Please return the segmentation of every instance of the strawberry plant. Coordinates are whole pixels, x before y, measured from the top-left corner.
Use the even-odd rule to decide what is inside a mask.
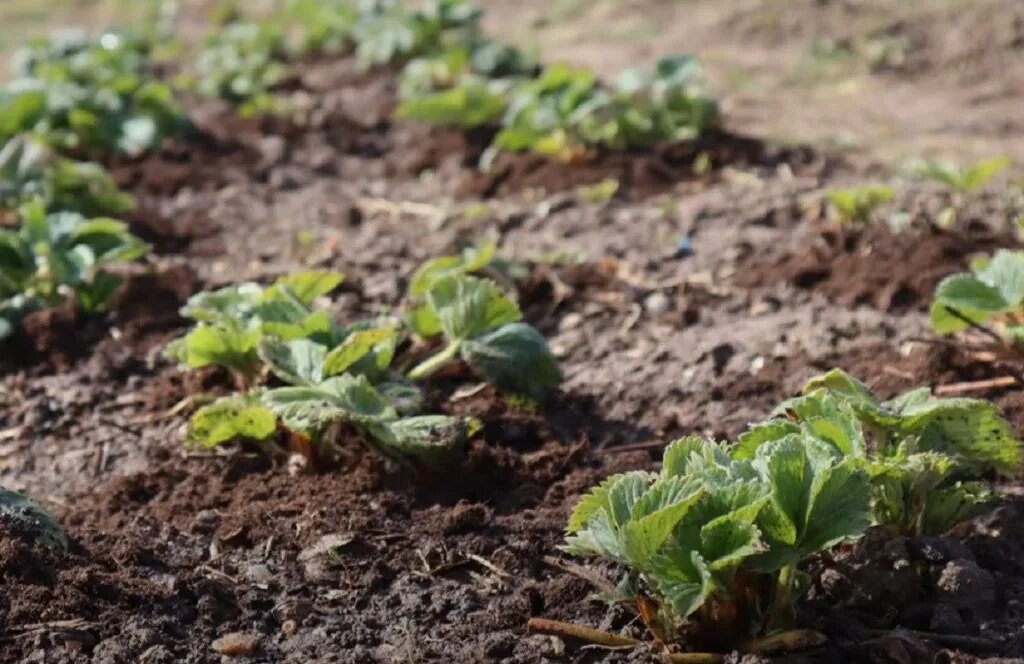
[[[523,78],[536,75],[537,63],[517,49],[476,35],[435,55],[412,59],[403,69],[399,83],[400,104],[397,110],[398,117],[427,123],[468,128],[498,124],[507,108],[511,91]]]
[[[203,95],[241,104],[242,114],[253,114],[273,107],[272,87],[282,79],[287,72],[287,56],[283,33],[274,23],[231,23],[207,39],[194,64],[194,81],[186,76],[178,82],[195,89]]]
[[[626,574],[616,591],[615,601],[633,603],[657,641],[672,649],[680,642],[698,648],[736,648],[753,653],[774,644],[815,642],[821,636],[800,631],[772,635],[770,641],[763,640],[770,631],[790,626],[798,582],[797,565],[808,557],[861,534],[869,522],[869,480],[867,472],[833,448],[810,436],[791,434],[760,446],[752,459],[734,459],[722,445],[696,438],[679,440],[666,448],[661,473],[633,472],[612,476],[581,499],[569,519],[565,550],[571,554],[604,557],[625,566]]]
[[[187,123],[168,86],[156,80],[149,59],[149,43],[127,34],[108,32],[95,39],[75,38],[39,40],[20,55],[16,70],[17,78],[0,89],[0,142],[27,131],[36,134],[59,149],[88,153],[119,153],[135,156],[158,147],[164,138],[182,133]]]
[[[865,185],[858,187],[833,190],[827,194],[827,199],[831,206],[834,213],[842,223],[867,225],[872,223],[876,209],[892,200],[896,192],[890,187],[885,185]]]
[[[1002,355],[1019,356],[1021,342],[1024,338],[1024,251],[999,250],[992,257],[975,260],[971,266],[971,272],[951,275],[937,285],[930,313],[930,319],[933,330],[940,335],[963,333],[969,345],[981,345]]]
[[[461,29],[475,29],[481,12],[465,0],[433,0],[423,9],[412,9],[395,0],[368,0],[361,7],[351,33],[355,46],[355,56],[366,67],[391,64],[440,49],[447,33],[456,32]]]
[[[457,43],[440,52],[411,60],[404,66],[399,82],[399,96],[409,104],[432,93],[458,87],[466,77],[475,77],[483,81],[497,82],[503,80],[511,82],[518,78],[537,75],[538,66],[535,60],[516,48],[474,34],[462,43]]]
[[[353,28],[359,16],[359,11],[355,4],[346,0],[293,0],[287,5],[286,15],[297,22],[301,29],[301,38],[297,49],[303,53],[337,53],[346,50],[350,45]]]
[[[965,167],[949,160],[931,160],[913,164],[910,169],[913,174],[919,178],[933,181],[945,185],[955,192],[962,194],[968,194],[976,192],[982,189],[995,177],[1007,169],[1013,163],[1008,157],[996,157],[980,161]]]
[[[267,288],[254,283],[244,283],[194,295],[181,310],[182,315],[198,323],[186,336],[169,344],[166,353],[187,368],[192,369],[215,365],[224,367],[231,371],[240,389],[250,388],[258,382],[265,368],[259,354],[260,343],[266,338],[276,338],[288,341],[296,339],[314,339],[329,345],[338,341],[343,332],[326,311],[313,311],[312,304],[317,298],[334,290],[342,282],[342,276],[334,273],[313,271],[283,277]]]
[[[436,462],[459,448],[472,430],[472,421],[438,416],[411,416],[421,408],[420,392],[390,368],[396,344],[396,331],[391,325],[363,322],[342,328],[325,311],[312,309],[315,300],[340,285],[341,275],[324,272],[309,272],[283,277],[267,288],[247,283],[193,296],[181,312],[199,323],[188,335],[172,344],[167,351],[188,369],[217,364],[232,370],[244,392],[221,399],[199,410],[190,421],[189,441],[208,448],[239,439],[273,444],[279,421],[292,432],[310,439],[317,449],[330,452],[342,424],[356,429],[364,440],[383,453],[405,461]],[[258,384],[269,379],[286,386],[265,388]]]
[[[447,89],[411,97],[402,101],[396,111],[397,118],[466,129],[495,125],[506,112],[508,83],[500,80],[491,80],[477,76],[465,76],[455,85]]]
[[[649,147],[657,144],[692,139],[717,121],[717,107],[704,93],[699,66],[694,59],[684,56],[660,60],[652,73],[631,70],[623,73],[613,88],[602,87],[591,72],[558,65],[547,68],[537,79],[526,82],[513,91],[508,110],[494,144],[499,150],[536,152],[569,161],[579,158],[589,149],[599,147],[615,150]]]
[[[110,264],[135,260],[146,252],[146,245],[130,234],[124,223],[108,218],[87,218],[76,212],[59,212],[47,214],[44,203],[35,201],[22,206],[19,212],[19,226],[12,230],[0,230],[0,339],[12,334],[20,319],[29,312],[56,305],[72,297],[85,312],[103,311],[120,283],[118,278],[103,269]]]
[[[120,191],[111,175],[97,164],[71,160],[58,156],[48,146],[28,136],[20,136],[10,140],[0,148],[0,211],[15,211],[21,204],[39,198],[49,212],[67,211],[80,213],[87,217],[102,216],[118,216],[133,209],[132,197]]]
[[[408,318],[410,329],[424,339],[444,335],[449,345],[405,374],[396,366],[410,364],[408,357],[396,362],[397,349],[408,347],[400,320],[387,319],[340,325],[326,311],[314,308],[314,301],[339,285],[342,275],[312,271],[283,277],[268,287],[246,283],[192,296],[181,313],[198,323],[189,333],[169,346],[166,353],[188,369],[214,365],[228,368],[241,391],[202,408],[191,419],[189,441],[208,448],[239,439],[273,444],[281,426],[310,440],[316,449],[332,451],[340,430],[355,429],[366,442],[385,455],[417,464],[438,462],[462,446],[476,425],[469,419],[422,414],[423,398],[414,381],[422,381],[460,357],[475,373],[503,391],[535,402],[547,396],[559,381],[559,370],[542,336],[520,320],[519,308],[499,291],[495,283],[467,275],[491,265],[496,247],[490,243],[427,262],[413,275],[409,291],[415,308]]]
[[[489,241],[480,244],[464,248],[458,255],[442,256],[429,260],[421,265],[412,275],[408,288],[408,296],[411,301],[417,302],[425,296],[436,282],[445,276],[458,276],[478,274],[492,264],[495,260],[498,245]]]
[[[579,500],[568,522],[565,552],[606,558],[625,567],[625,577],[608,599],[633,605],[662,650],[705,648],[761,652],[819,643],[823,636],[806,630],[780,631],[793,627],[794,605],[803,581],[798,567],[803,560],[860,535],[872,522],[907,534],[938,533],[991,507],[994,495],[984,483],[970,479],[984,472],[1017,473],[1021,466],[1021,446],[991,403],[969,399],[934,399],[925,387],[880,403],[861,382],[836,369],[809,381],[802,395],[783,403],[769,419],[752,427],[731,447],[693,437],[677,441],[666,447],[660,473],[630,472],[612,476]],[[532,627],[622,645],[621,637],[538,619]],[[711,661],[714,656],[693,653],[694,661]]]
[[[1021,448],[1009,424],[1000,417],[995,406],[989,402],[963,398],[933,398],[928,388],[915,389],[887,401],[878,401],[862,383],[837,369],[809,381],[802,396],[784,402],[767,421],[753,427],[741,437],[732,456],[749,460],[762,443],[797,433],[813,437],[834,447],[839,453],[856,460],[871,474],[873,522],[906,534],[939,534],[990,507],[995,496],[985,483],[972,481],[986,473],[1017,474],[1022,464]]]

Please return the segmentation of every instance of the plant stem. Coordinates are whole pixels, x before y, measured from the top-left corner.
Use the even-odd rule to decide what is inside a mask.
[[[428,358],[411,370],[408,374],[408,378],[414,381],[418,381],[426,378],[442,368],[446,364],[450,361],[455,358],[459,351],[461,344],[461,340],[453,340],[440,352]]]
[[[721,664],[726,659],[723,655],[715,653],[672,653],[664,656],[664,660],[672,664]]]
[[[640,645],[639,640],[598,630],[563,622],[539,618],[530,618],[528,622],[528,629],[534,632],[556,636],[562,638],[567,637],[589,642],[595,644],[614,648]]]
[[[944,304],[943,306],[947,311],[951,315],[967,325],[971,328],[988,337],[999,345],[1005,345],[1006,340],[990,328],[980,323],[974,321],[954,307]]]
[[[528,629],[533,632],[552,635],[561,638],[571,638],[610,648],[626,648],[642,644],[639,640],[598,630],[563,622],[539,618],[529,618]],[[674,664],[721,664],[726,659],[723,655],[715,653],[671,653],[663,655],[664,661]]]
[[[821,633],[815,630],[805,629],[797,629],[777,633],[751,641],[743,649],[744,653],[763,654],[781,652],[789,652],[819,646],[826,642],[827,638]]]
[[[778,577],[770,615],[767,624],[767,629],[771,630],[790,624],[793,617],[793,603],[792,599],[795,570],[795,564],[790,563],[781,568]]]

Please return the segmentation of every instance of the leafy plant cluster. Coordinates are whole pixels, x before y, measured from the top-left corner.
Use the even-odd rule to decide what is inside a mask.
[[[288,58],[284,36],[277,24],[269,22],[234,22],[224,26],[206,39],[192,66],[192,71],[178,78],[178,84],[187,89],[193,89],[204,96],[223,99],[240,105],[240,111],[244,116],[274,109],[276,103],[271,89],[286,76]]]
[[[119,216],[130,211],[134,204],[131,196],[120,191],[112,176],[98,164],[73,160],[61,156],[45,143],[29,135],[13,137],[0,147],[0,214],[13,212],[24,203],[39,199],[49,212],[77,212],[87,217],[102,216]]]
[[[932,181],[945,186],[954,192],[962,194],[968,194],[977,192],[984,188],[989,182],[1012,165],[1012,160],[1004,156],[997,156],[964,166],[950,160],[938,159],[917,161],[909,165],[908,170],[919,179]]]
[[[119,154],[138,156],[159,146],[164,138],[181,134],[189,125],[169,86],[157,80],[150,57],[151,41],[124,32],[107,32],[93,38],[75,34],[37,40],[19,54],[15,79],[0,88],[0,143],[22,133],[31,133],[58,149],[79,154]]]
[[[0,339],[11,335],[23,316],[33,311],[59,304],[72,297],[84,311],[93,312],[104,310],[120,283],[120,279],[105,269],[113,263],[135,260],[145,253],[146,246],[128,231],[125,223],[106,217],[88,218],[76,211],[49,212],[41,200],[37,199],[21,206],[18,211],[18,227],[0,230]]]
[[[158,146],[164,136],[182,129],[183,117],[171,100],[169,89],[151,78],[147,41],[118,33],[106,33],[95,39],[72,37],[37,41],[19,55],[18,78],[0,89],[0,216],[8,227],[0,231],[0,339],[11,335],[25,314],[72,299],[86,312],[104,311],[121,280],[107,270],[112,263],[135,260],[143,255],[146,247],[115,218],[133,209],[133,198],[121,192],[111,175],[98,164],[76,160],[65,155],[118,152],[134,156]]]
[[[534,152],[565,161],[577,161],[594,149],[622,150],[651,147],[658,144],[693,139],[718,121],[717,105],[705,94],[700,64],[690,55],[659,60],[652,73],[634,69],[622,73],[614,86],[603,85],[591,71],[556,64],[542,69],[527,66],[526,58],[504,55],[511,65],[491,73],[474,64],[473,56],[487,51],[462,49],[448,51],[430,61],[412,61],[403,75],[403,100],[397,111],[402,118],[465,128],[491,125],[498,128],[491,151]],[[441,90],[425,91],[424,72],[432,73],[431,82]]]
[[[875,212],[877,208],[891,201],[895,195],[895,191],[891,186],[874,184],[829,191],[827,198],[835,215],[841,222],[851,224],[870,225],[874,220]]]
[[[414,275],[408,314],[404,319],[392,316],[340,325],[326,310],[315,307],[315,301],[341,284],[341,274],[310,271],[282,278],[266,288],[249,282],[194,296],[181,312],[198,323],[194,329],[169,347],[168,353],[189,370],[214,365],[225,367],[235,375],[240,391],[198,410],[190,422],[189,439],[195,444],[210,448],[236,439],[276,444],[281,428],[308,441],[319,453],[331,455],[340,430],[355,430],[369,445],[389,457],[416,465],[439,463],[461,447],[478,425],[472,419],[422,413],[424,403],[421,382],[461,359],[474,374],[504,392],[527,401],[540,401],[556,388],[561,375],[542,335],[522,321],[518,306],[491,281],[471,275],[490,262],[494,247],[484,247],[431,261]],[[417,349],[435,346],[437,339],[445,345],[434,355],[415,365]]]
[[[351,51],[364,67],[401,65],[398,117],[466,129],[487,126],[498,130],[490,156],[500,150],[533,152],[572,161],[595,149],[623,150],[694,138],[718,121],[717,105],[706,95],[699,63],[691,56],[662,59],[651,72],[628,70],[612,85],[603,85],[591,71],[558,65],[542,68],[535,59],[516,48],[485,37],[481,24],[481,11],[466,0],[433,0],[417,8],[396,0],[365,0],[361,2],[296,0],[286,5],[284,13],[262,23],[235,23],[211,38],[195,65],[199,90],[237,102],[261,100],[256,109],[266,108],[267,95],[286,70],[287,63],[310,53]],[[298,40],[287,41],[278,25],[297,25]]]
[[[660,473],[630,472],[610,477],[580,500],[569,520],[565,550],[574,554],[607,558],[626,567],[626,575],[612,599],[634,602],[654,636],[662,642],[714,647],[742,645],[755,651],[758,638],[791,624],[793,603],[801,588],[800,562],[860,535],[873,523],[907,534],[939,533],[989,507],[994,499],[988,487],[975,479],[983,472],[1017,473],[1022,462],[1019,443],[991,403],[967,399],[932,399],[927,388],[915,390],[880,403],[860,382],[837,369],[809,381],[801,396],[783,403],[769,419],[752,427],[733,446],[695,438],[684,438],[666,448]]]
[[[273,95],[274,86],[284,79],[295,61],[312,54],[352,52],[363,67],[399,64],[414,56],[439,50],[453,32],[474,24],[480,13],[464,0],[434,0],[418,10],[395,0],[366,0],[359,2],[343,0],[293,0],[284,5],[281,11],[261,21],[234,20],[207,39],[188,76],[182,78],[183,84],[207,96],[216,97],[240,104],[242,112],[253,113],[274,109],[278,104]]]

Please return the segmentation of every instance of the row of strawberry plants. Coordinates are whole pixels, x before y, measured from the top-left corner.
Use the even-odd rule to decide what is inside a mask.
[[[110,174],[99,164],[80,160],[117,154],[133,157],[158,148],[166,137],[184,133],[189,125],[170,88],[158,81],[151,55],[155,41],[128,33],[106,32],[95,38],[72,36],[37,40],[18,54],[15,79],[0,87],[0,218],[13,228],[0,229],[0,339],[12,334],[25,314],[73,299],[85,312],[104,311],[121,281],[107,269],[113,264],[137,260],[145,254],[146,246],[117,218],[134,208],[132,197],[120,191]]]
[[[613,86],[601,83],[591,71],[559,65],[543,66],[520,49],[488,39],[481,26],[482,12],[465,0],[435,0],[418,9],[401,2],[379,0],[355,4],[344,0],[317,2],[301,0],[288,4],[283,12],[265,21],[235,21],[209,38],[188,77],[195,89],[242,104],[243,111],[252,112],[274,108],[273,87],[287,74],[287,63],[312,52],[350,52],[365,67],[400,66],[398,117],[459,128],[492,127],[496,132],[488,160],[500,151],[535,152],[568,161],[579,160],[596,149],[625,150],[693,139],[718,121],[717,106],[705,91],[701,69],[695,57],[685,56],[664,59],[650,72],[631,70],[622,73]],[[285,26],[299,24],[299,40],[288,41]]]

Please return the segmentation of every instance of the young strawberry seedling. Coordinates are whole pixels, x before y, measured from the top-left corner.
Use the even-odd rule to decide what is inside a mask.
[[[354,42],[356,58],[366,67],[399,63],[413,57],[442,50],[446,39],[460,40],[459,35],[451,36],[463,29],[476,30],[481,11],[465,0],[440,0],[430,3],[424,9],[414,9],[394,0],[372,0],[361,6],[360,13],[353,26],[351,37]]]
[[[120,279],[104,270],[109,264],[136,260],[145,254],[146,246],[129,232],[122,222],[107,218],[89,219],[75,212],[47,213],[44,203],[38,200],[22,206],[19,211],[19,227],[13,230],[0,230],[0,339],[11,335],[24,315],[36,310],[57,305],[72,297],[85,312],[103,312],[120,283]]]
[[[611,477],[581,499],[569,520],[565,550],[571,554],[604,557],[623,565],[627,570],[612,599],[634,605],[661,649],[674,653],[680,643],[699,649],[758,652],[820,642],[821,636],[810,631],[776,631],[791,628],[799,580],[797,565],[806,558],[861,534],[869,522],[869,475],[857,463],[810,436],[791,434],[761,446],[752,460],[734,459],[722,445],[694,437],[680,440],[666,448],[661,473],[633,472]],[[717,661],[713,654],[703,661]]]
[[[182,315],[197,322],[196,327],[185,336],[168,346],[166,353],[190,370],[218,364],[231,371],[239,388],[245,390],[256,385],[265,369],[259,354],[260,343],[266,338],[277,338],[282,340],[315,339],[327,344],[334,342],[342,332],[326,311],[313,311],[312,304],[317,298],[334,290],[342,281],[341,274],[311,271],[283,277],[266,289],[255,283],[244,283],[194,295],[182,309]]]
[[[895,194],[894,188],[884,185],[865,185],[858,187],[833,190],[827,194],[827,199],[836,218],[842,223],[847,224],[870,225],[874,220],[874,213],[879,207],[892,200]]]
[[[181,313],[198,322],[194,329],[167,349],[187,369],[219,364],[233,373],[240,392],[200,409],[191,420],[189,441],[207,448],[237,439],[274,444],[280,426],[310,441],[323,454],[333,454],[341,431],[354,429],[366,443],[386,456],[415,465],[435,465],[460,449],[478,426],[471,418],[421,414],[424,398],[413,381],[422,381],[460,356],[477,374],[503,391],[535,402],[547,396],[558,383],[559,371],[542,336],[523,322],[517,306],[499,292],[494,283],[465,275],[491,263],[495,247],[491,244],[428,262],[417,271],[409,287],[415,302],[425,301],[411,317],[416,333],[423,337],[448,334],[449,347],[404,375],[393,366],[406,333],[399,320],[360,321],[347,326],[340,325],[325,311],[312,308],[315,299],[332,291],[341,281],[341,275],[313,271],[282,278],[267,288],[249,283],[193,296]]]
[[[933,181],[944,185],[953,191],[960,194],[970,194],[980,191],[994,178],[1011,166],[1012,162],[1008,157],[993,157],[965,167],[949,160],[929,160],[912,165],[910,169],[917,178]]]
[[[614,87],[602,86],[592,72],[556,65],[546,68],[540,75],[512,87],[508,94],[508,106],[493,145],[494,150],[535,152],[569,162],[578,160],[594,149],[625,150],[693,139],[718,122],[717,106],[704,92],[701,70],[695,59],[687,56],[659,60],[652,74],[635,69],[623,73]]]
[[[413,331],[422,338],[442,336],[445,342],[444,348],[412,369],[407,376],[414,381],[424,380],[459,357],[477,374],[500,390],[533,402],[543,401],[562,379],[557,364],[542,335],[533,327],[521,321],[522,315],[517,305],[503,294],[493,282],[468,276],[445,276],[435,281],[426,295],[426,304],[416,310],[410,319]]]
[[[958,335],[967,349],[985,358],[1019,361],[1021,357],[1021,344],[1024,339],[1024,251],[999,250],[992,257],[975,260],[971,265],[971,272],[952,275],[941,281],[936,289],[930,314],[931,327],[939,335]]]
[[[195,60],[193,74],[181,77],[178,82],[185,87],[193,87],[202,95],[226,100],[240,105],[239,111],[244,115],[254,115],[275,109],[275,102],[272,92],[273,86],[282,80],[287,72],[287,55],[284,36],[277,25],[269,22],[255,23],[230,23],[208,38]]]

